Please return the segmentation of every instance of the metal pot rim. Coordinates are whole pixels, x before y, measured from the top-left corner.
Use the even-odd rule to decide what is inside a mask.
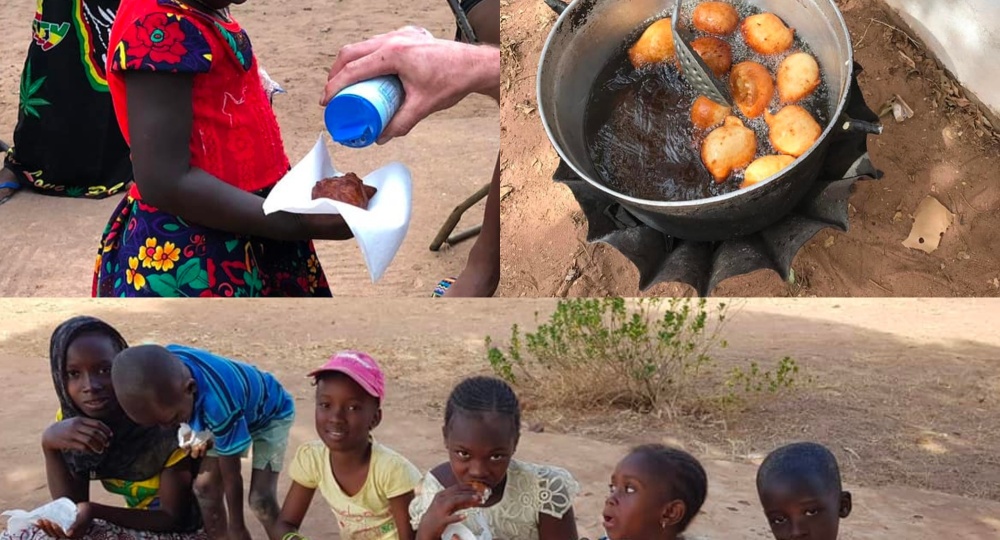
[[[770,184],[783,177],[786,171],[792,170],[813,153],[819,146],[825,142],[835,128],[841,121],[841,117],[847,104],[852,78],[845,77],[842,93],[837,107],[829,122],[820,137],[808,151],[796,159],[780,173],[747,188],[740,189],[724,194],[711,197],[684,201],[663,201],[640,199],[620,193],[591,178],[577,167],[575,163],[569,159],[557,141],[546,117],[544,103],[537,97],[541,95],[543,60],[547,55],[553,36],[582,0],[572,0],[558,17],[551,30],[543,46],[536,72],[536,98],[539,115],[548,138],[562,161],[568,165],[578,176],[593,186],[622,201],[641,206],[663,208],[694,208],[709,204],[719,203],[745,196]],[[854,62],[853,49],[850,45],[850,33],[840,9],[834,4],[836,20],[847,39],[848,58],[844,61],[849,70]]]

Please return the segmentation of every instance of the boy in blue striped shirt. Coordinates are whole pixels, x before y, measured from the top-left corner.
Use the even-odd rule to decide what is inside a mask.
[[[293,399],[273,375],[250,365],[220,357],[206,351],[177,345],[142,345],[123,350],[113,363],[112,378],[118,401],[127,415],[139,425],[157,425],[176,430],[183,423],[188,423],[195,432],[206,431],[212,433],[212,447],[206,453],[193,487],[202,511],[206,533],[213,538],[251,540],[243,515],[243,484],[240,459],[253,447],[249,506],[269,534],[280,511],[276,497],[276,485],[286,449],[289,432],[294,419]]]

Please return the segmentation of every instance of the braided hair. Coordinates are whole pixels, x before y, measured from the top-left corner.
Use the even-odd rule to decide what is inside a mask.
[[[685,503],[685,514],[678,524],[678,533],[683,532],[698,513],[707,496],[707,474],[698,460],[690,454],[682,450],[660,444],[649,444],[636,447],[630,453],[642,456],[646,461],[654,478],[668,489],[669,496],[678,498]]]
[[[457,385],[450,395],[445,408],[445,428],[447,429],[456,413],[480,415],[487,413],[495,413],[511,417],[515,438],[520,436],[521,413],[519,401],[512,388],[505,382],[497,378],[478,376],[466,379]]]
[[[838,464],[836,458],[831,451],[824,446],[814,442],[801,442],[787,445],[776,449],[767,456],[757,472],[757,487],[760,492],[764,485],[777,479],[794,478],[800,478],[818,481],[824,492],[839,494],[842,490],[842,483]]]

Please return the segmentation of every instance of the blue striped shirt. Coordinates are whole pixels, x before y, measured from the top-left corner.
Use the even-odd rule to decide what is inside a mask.
[[[197,391],[190,424],[195,431],[209,430],[213,435],[215,452],[223,456],[238,455],[250,447],[252,442],[252,435],[266,428],[271,422],[292,417],[294,413],[293,399],[273,375],[248,364],[227,359],[202,350],[176,345],[167,345],[167,349],[181,360],[190,370],[197,386]]]

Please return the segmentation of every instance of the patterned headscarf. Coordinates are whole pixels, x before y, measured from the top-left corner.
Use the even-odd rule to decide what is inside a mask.
[[[157,427],[141,427],[134,423],[126,415],[122,414],[114,420],[103,420],[113,432],[112,440],[103,454],[63,449],[62,456],[71,473],[77,477],[93,479],[113,479],[131,481],[146,480],[160,473],[171,455],[177,448],[176,434]],[[87,417],[78,408],[69,395],[66,382],[67,376],[66,367],[68,350],[75,339],[86,334],[99,334],[108,337],[119,352],[129,346],[117,330],[101,320],[92,317],[78,316],[63,322],[53,333],[50,344],[50,361],[52,377],[64,420],[76,417]]]

